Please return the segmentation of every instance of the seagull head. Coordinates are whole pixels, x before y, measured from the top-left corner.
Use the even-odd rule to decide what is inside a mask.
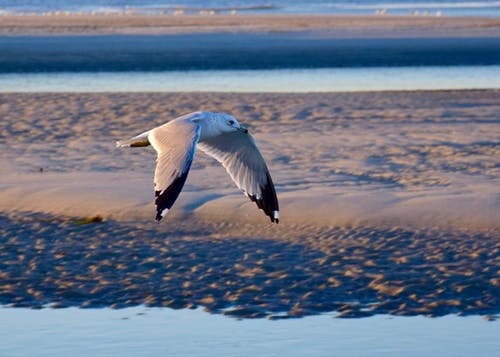
[[[227,132],[239,131],[246,134],[248,132],[247,128],[241,126],[239,122],[233,116],[226,114],[221,114],[220,118],[220,122],[222,131]]]

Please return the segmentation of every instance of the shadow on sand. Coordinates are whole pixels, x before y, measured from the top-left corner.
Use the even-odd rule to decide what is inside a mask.
[[[500,244],[495,232],[472,233],[431,230],[418,231],[399,228],[343,227],[320,229],[301,227],[292,230],[282,227],[264,231],[259,238],[259,229],[248,226],[218,226],[194,222],[163,225],[92,220],[75,220],[38,214],[0,216],[0,303],[16,307],[109,307],[118,308],[140,305],[168,307],[178,309],[202,306],[208,311],[240,318],[277,318],[298,317],[336,310],[340,317],[361,317],[379,314],[440,316],[448,314],[495,314],[499,312],[500,280],[498,276]]]

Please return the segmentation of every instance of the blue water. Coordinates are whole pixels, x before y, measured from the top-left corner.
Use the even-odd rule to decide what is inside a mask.
[[[211,315],[199,310],[147,309],[143,307],[116,310],[104,309],[46,309],[38,310],[1,308],[2,321],[0,328],[0,355],[12,357],[113,356],[282,356],[328,356],[425,357],[500,356],[500,321],[488,322],[476,316],[466,317],[448,316],[439,318],[378,316],[362,319],[336,319],[329,314],[297,319],[274,321],[259,319],[238,321],[219,315]]]
[[[0,92],[185,92],[341,92],[403,90],[445,90],[468,89],[500,89],[500,65],[496,66],[456,66],[402,67],[299,69],[269,70],[245,70],[175,71],[147,72],[66,72],[44,73],[18,73],[0,74]]]
[[[500,17],[500,1],[496,0],[340,0],[336,1],[320,0],[307,1],[289,0],[172,0],[50,0],[0,0],[0,13],[10,13],[33,12],[40,13],[52,11],[119,13],[129,12],[134,13],[170,13],[178,9],[182,9],[187,13],[197,13],[201,10],[208,9],[213,9],[220,12],[228,12],[235,10],[240,12],[263,13],[320,13],[343,14],[372,14],[376,11],[384,9],[390,14],[409,14],[417,11],[421,15],[434,15],[438,12],[443,15],[454,16],[485,16]]]

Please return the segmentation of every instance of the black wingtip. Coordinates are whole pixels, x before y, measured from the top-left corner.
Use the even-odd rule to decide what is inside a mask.
[[[162,218],[163,218],[160,213],[157,212],[157,214],[155,218],[156,223],[157,223],[159,224]]]
[[[262,197],[258,198],[254,195],[248,195],[248,196],[252,202],[255,202],[259,209],[263,210],[265,214],[269,217],[272,223],[279,224],[279,207],[277,198],[273,182],[269,173],[266,173],[267,179],[265,184],[261,188],[261,193]]]
[[[162,219],[168,212],[175,202],[179,195],[183,187],[188,175],[189,167],[183,174],[175,179],[168,188],[162,191],[155,191],[156,218],[155,219],[158,224]]]

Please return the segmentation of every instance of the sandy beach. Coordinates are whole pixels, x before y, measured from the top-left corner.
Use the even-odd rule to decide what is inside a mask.
[[[281,14],[249,15],[239,14],[235,16],[222,13],[214,16],[192,15],[119,15],[62,14],[49,16],[31,15],[8,15],[0,16],[0,35],[90,34],[165,34],[223,32],[295,32],[314,31],[354,37],[401,37],[414,36],[449,37],[500,36],[500,20],[496,18],[478,17],[453,17],[409,16],[321,15]]]
[[[146,307],[196,308],[233,317],[281,319],[333,312],[339,317],[362,317],[374,315],[481,315],[494,320],[500,311],[500,159],[500,90],[402,91],[315,93],[130,93],[118,93],[0,93],[0,305],[20,307]],[[25,73],[164,71],[209,69],[348,68],[415,66],[483,66],[500,64],[500,19],[494,18],[458,17],[297,15],[97,15],[0,16],[0,73],[21,76]],[[281,219],[275,226],[241,194],[218,163],[198,152],[183,192],[162,224],[154,223],[153,180],[155,153],[151,148],[117,149],[114,141],[145,131],[181,115],[196,110],[230,112],[252,132],[268,162],[280,201]]]
[[[333,310],[348,318],[382,313],[438,316],[451,313],[493,315],[499,312],[499,170],[498,119],[500,92],[494,90],[472,91],[440,91],[305,94],[143,93],[92,94],[88,93],[0,94],[0,169],[1,251],[1,303],[16,306],[133,306],[141,304],[179,308],[201,306],[210,311],[241,317],[264,317],[300,316]],[[272,225],[234,186],[218,163],[198,153],[183,193],[163,224],[154,223],[152,180],[155,152],[150,149],[116,149],[113,141],[148,129],[184,113],[200,109],[230,112],[250,128],[269,163],[281,203],[282,219],[278,226]]]

